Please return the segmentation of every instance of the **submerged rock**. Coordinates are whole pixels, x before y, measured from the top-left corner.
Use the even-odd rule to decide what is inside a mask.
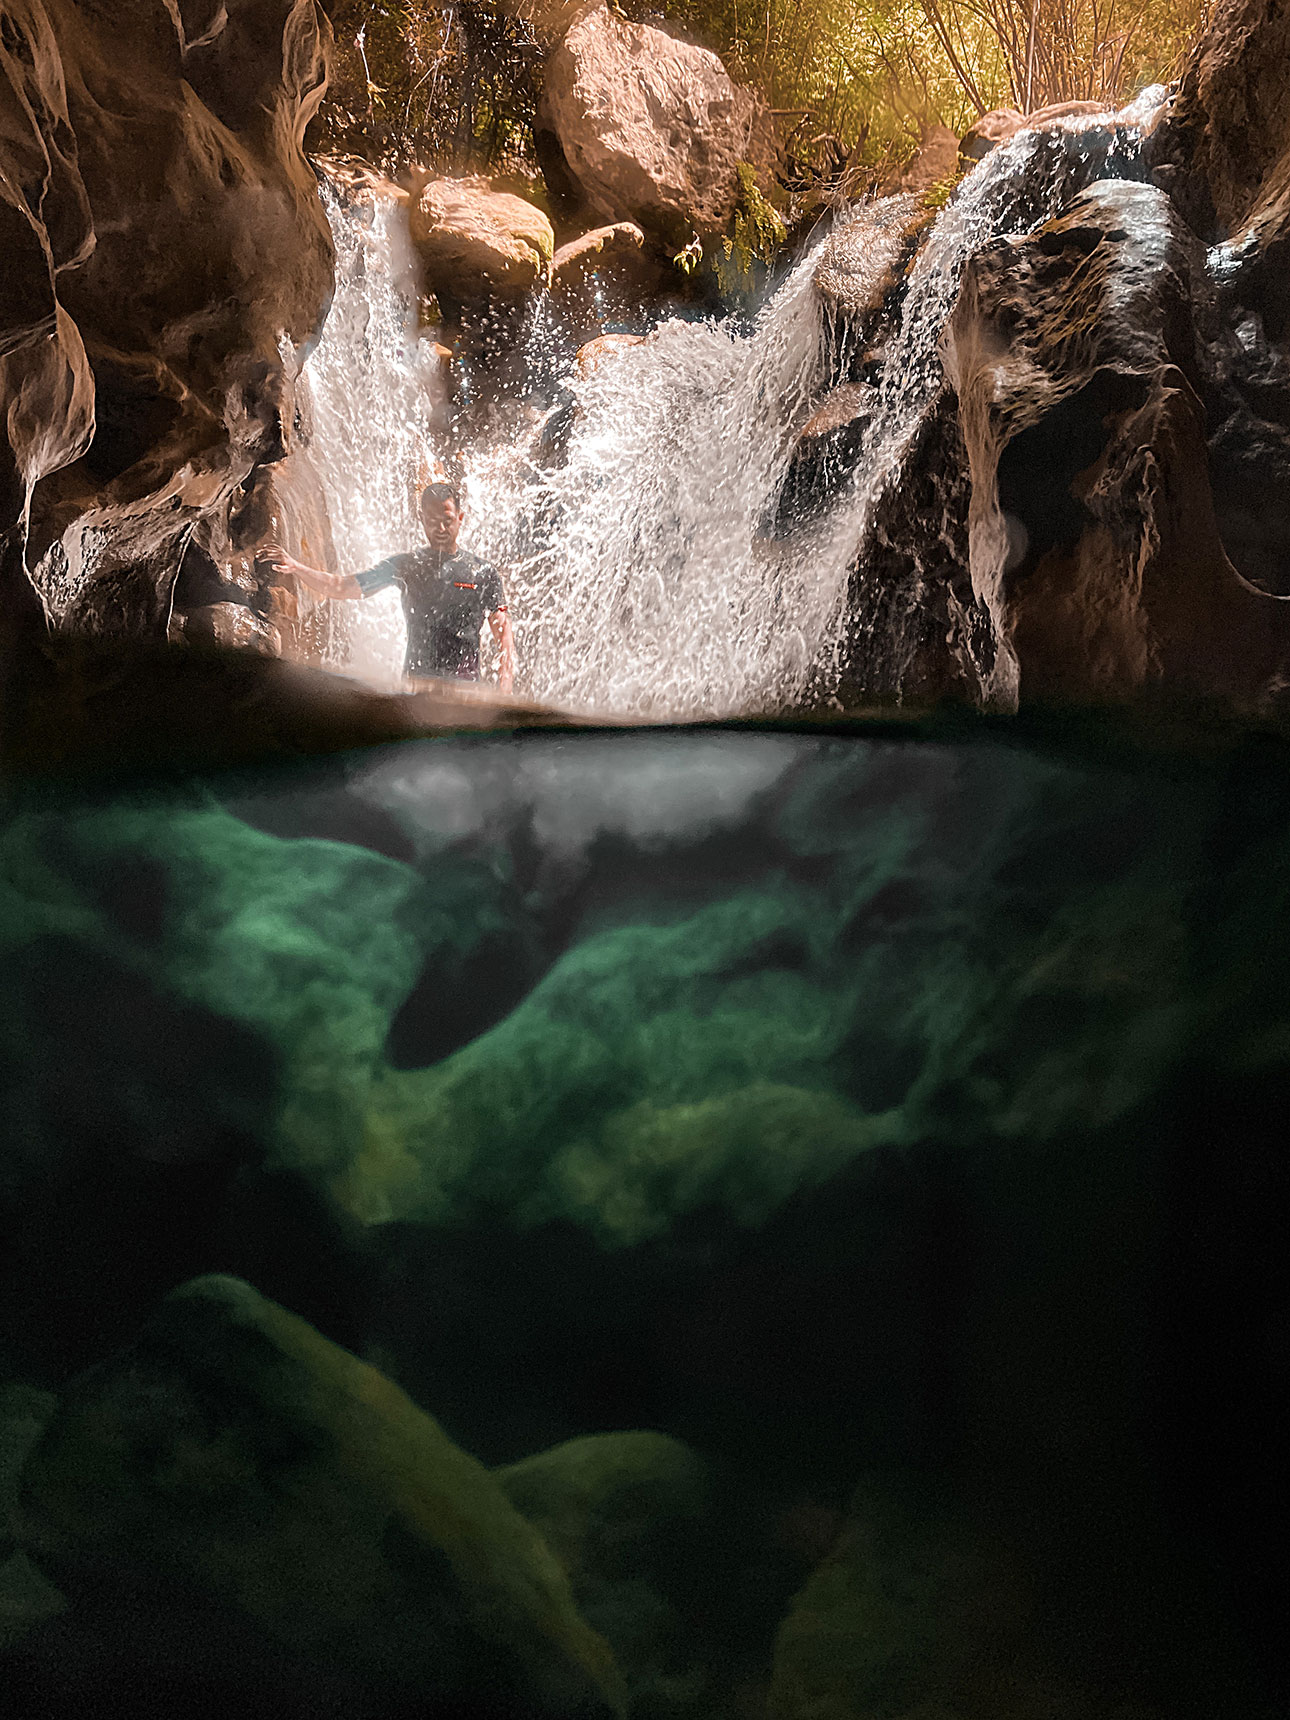
[[[908,1474],[867,1476],[851,1501],[847,1523],[836,1546],[796,1599],[778,1635],[769,1705],[770,1720],[1015,1720],[1112,1720],[1166,1720],[1167,1709],[1138,1694],[1141,1675],[1130,1656],[1143,1618],[1099,1618],[1100,1609],[1057,1622],[1076,1600],[1066,1586],[1058,1603],[1041,1590],[1032,1559],[986,1507],[967,1505],[942,1484]],[[1108,1596],[1128,1580],[1120,1567],[1128,1552],[1122,1544],[1105,1552],[1109,1591],[1101,1597],[1106,1610],[1142,1596]],[[1234,1690],[1234,1705],[1248,1712]]]
[[[776,157],[773,126],[766,104],[752,91],[734,83],[716,55],[647,24],[631,21],[601,3],[587,8],[574,21],[548,59],[544,87],[544,118],[562,151],[567,168],[590,207],[612,221],[630,219],[664,242],[683,244],[693,235],[722,232],[733,213],[741,190],[737,170],[742,162],[765,170]]]
[[[496,1472],[497,1480],[515,1507],[537,1528],[569,1574],[574,1594],[583,1615],[609,1642],[629,1684],[632,1710],[659,1715],[691,1710],[705,1683],[693,1622],[696,1600],[715,1575],[711,1554],[714,1537],[707,1465],[679,1441],[653,1432],[629,1432],[577,1438]]]
[[[150,1318],[131,1347],[72,1384],[25,1468],[22,1519],[24,1538],[77,1591],[131,1594],[163,1607],[168,1595],[206,1609],[211,1630],[225,1612],[316,1664],[333,1664],[393,1693],[416,1691],[426,1701],[490,1701],[522,1714],[607,1715],[620,1709],[619,1676],[607,1646],[579,1617],[561,1569],[539,1535],[511,1506],[497,1482],[388,1380],[237,1279],[204,1277],[173,1293]]]
[[[18,1500],[20,1474],[28,1455],[54,1412],[57,1400],[53,1394],[14,1381],[0,1387],[0,1559],[11,1549],[14,1514]]]

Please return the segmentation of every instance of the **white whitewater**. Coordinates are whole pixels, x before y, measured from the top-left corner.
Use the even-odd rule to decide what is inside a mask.
[[[417,332],[415,263],[404,221],[392,202],[348,202],[326,181],[321,193],[336,244],[336,291],[321,340],[305,364],[314,410],[313,456],[324,486],[340,570],[353,573],[423,541],[416,508],[417,488],[433,449],[431,423],[440,384],[437,370]],[[377,685],[390,685],[400,679],[407,632],[398,594],[392,588],[361,602],[325,602],[324,659],[329,665]]]
[[[940,341],[966,258],[992,239],[1029,230],[1097,173],[1084,146],[1106,153],[1105,125],[1074,119],[1055,131],[1023,133],[980,162],[936,221],[909,279],[899,328],[890,341],[864,449],[849,483],[824,520],[778,541],[769,530],[800,426],[832,382],[826,312],[813,284],[815,253],[800,262],[769,299],[752,328],[678,319],[662,323],[644,343],[613,353],[590,376],[565,379],[575,407],[564,460],[541,464],[531,431],[466,451],[469,516],[463,543],[495,562],[507,582],[520,660],[519,691],[562,706],[650,720],[756,714],[829,698],[846,632],[848,593],[873,505],[898,472],[910,438],[942,383]],[[342,567],[351,570],[418,541],[413,501],[416,474],[432,444],[427,376],[417,350],[405,252],[386,217],[364,227],[332,201],[329,208],[341,252],[336,311],[309,366],[319,404],[316,453],[324,467]],[[385,621],[361,661],[356,638],[349,670],[389,679],[401,648]],[[531,319],[534,364],[550,363],[540,303]],[[982,696],[1007,699],[1007,657]]]

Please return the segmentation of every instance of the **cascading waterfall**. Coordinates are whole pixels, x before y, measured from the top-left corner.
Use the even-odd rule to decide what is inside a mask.
[[[898,475],[911,438],[943,383],[939,344],[966,259],[991,239],[1027,232],[1098,177],[1141,178],[1140,139],[1135,127],[1076,117],[1014,138],[978,164],[937,219],[909,276],[898,326],[887,346],[861,455],[828,513],[784,537],[770,528],[800,426],[836,378],[836,349],[814,278],[818,252],[806,256],[779,286],[748,333],[712,322],[672,320],[600,363],[591,375],[567,377],[572,417],[561,461],[544,461],[532,433],[466,451],[469,520],[463,543],[496,563],[507,581],[521,664],[520,690],[555,705],[647,719],[754,714],[828,699],[846,636],[848,595],[874,504]],[[389,212],[359,228],[334,197],[328,202],[341,256],[336,312],[310,366],[319,400],[317,450],[334,504],[341,565],[351,570],[418,541],[411,477],[433,443],[426,373],[413,335],[403,253]],[[540,303],[529,318],[535,368],[550,363]],[[1007,652],[983,695],[1007,698]],[[389,629],[376,644],[388,678],[396,645]]]
[[[340,570],[353,573],[423,541],[416,505],[418,478],[423,479],[434,454],[433,416],[442,388],[437,368],[417,332],[415,264],[404,220],[392,200],[347,200],[326,180],[320,189],[336,245],[336,292],[320,342],[305,364],[314,412],[313,456],[324,486]],[[384,686],[400,679],[407,632],[398,593],[389,589],[361,602],[326,603],[324,662],[359,678]]]
[[[764,707],[803,685],[823,634],[836,619],[840,588],[806,556],[786,552],[759,529],[791,448],[791,436],[817,387],[821,363],[821,318],[808,260],[797,268],[767,307],[750,337],[733,336],[722,326],[679,319],[662,324],[643,344],[612,355],[591,378],[574,384],[575,416],[563,465],[536,470],[512,448],[485,450],[468,463],[477,544],[508,573],[525,678],[536,696],[563,705],[606,709],[648,718],[718,714]]]

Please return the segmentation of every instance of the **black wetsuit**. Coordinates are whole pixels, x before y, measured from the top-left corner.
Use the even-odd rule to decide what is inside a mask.
[[[428,547],[395,555],[355,576],[364,596],[393,585],[401,589],[409,639],[403,672],[413,676],[477,678],[479,671],[479,636],[484,618],[507,604],[502,583],[493,567],[469,552],[460,550],[449,556]]]

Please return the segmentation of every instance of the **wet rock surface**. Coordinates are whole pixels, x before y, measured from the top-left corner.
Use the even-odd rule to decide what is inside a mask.
[[[1083,193],[1062,214],[1020,241],[996,242],[969,260],[947,336],[947,368],[955,387],[972,477],[970,566],[973,588],[992,611],[1003,648],[1016,661],[1017,697],[1097,701],[1155,685],[1257,705],[1273,686],[1290,646],[1290,615],[1242,581],[1227,561],[1210,498],[1200,360],[1192,306],[1206,290],[1202,249],[1155,187],[1105,181]]]
[[[10,537],[16,579],[24,565],[54,625],[77,631],[163,633],[181,553],[195,522],[223,505],[259,463],[280,458],[290,436],[293,363],[280,352],[281,336],[300,344],[316,335],[331,286],[331,241],[300,145],[325,83],[330,29],[314,0],[185,9],[145,0],[108,8],[43,0],[11,17],[3,51],[7,92],[22,99],[21,126],[6,161],[6,184],[39,187],[19,217],[27,237],[7,258],[6,291],[36,310],[4,362],[22,373],[41,428],[35,444],[18,415],[16,456],[32,509],[25,539]]]

